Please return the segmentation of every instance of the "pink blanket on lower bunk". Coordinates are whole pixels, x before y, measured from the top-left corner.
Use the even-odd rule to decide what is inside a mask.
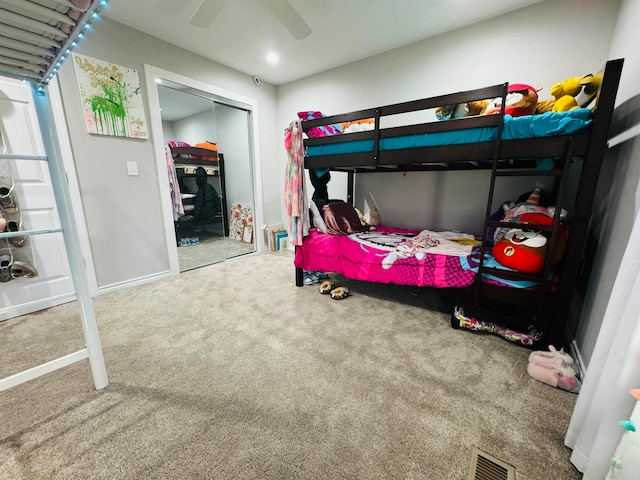
[[[302,246],[296,249],[294,265],[305,270],[337,273],[351,279],[380,283],[390,283],[423,287],[446,288],[462,288],[472,284],[477,272],[479,253],[479,244],[472,235],[453,232],[437,232],[410,230],[379,226],[375,232],[356,233],[351,235],[333,235],[321,233],[315,229],[311,229]],[[531,288],[536,283],[527,281],[510,281],[491,276],[485,276],[483,281],[498,285],[519,288]],[[491,255],[486,255],[485,265],[510,270],[497,264]]]
[[[296,249],[295,265],[306,270],[313,270],[338,273],[352,279],[381,283],[391,283],[440,288],[469,286],[473,281],[476,272],[470,269],[465,270],[461,265],[461,256],[438,253],[427,253],[431,248],[435,252],[438,247],[444,246],[442,241],[429,247],[430,235],[421,235],[427,244],[423,246],[407,243],[406,251],[397,248],[399,244],[406,243],[421,232],[380,226],[376,231],[350,235],[336,235],[322,234],[313,228],[305,239],[302,247]],[[471,235],[458,234],[459,238],[474,239]],[[466,249],[470,253],[473,246],[469,245]]]

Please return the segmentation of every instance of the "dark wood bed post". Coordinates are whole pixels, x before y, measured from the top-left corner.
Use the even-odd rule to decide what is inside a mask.
[[[355,175],[353,171],[350,171],[346,174],[348,175],[347,196],[347,202],[353,204],[354,193],[355,179]],[[295,267],[295,281],[297,287],[303,286],[303,269]],[[295,248],[297,253],[298,247],[297,245]]]
[[[582,266],[585,246],[593,204],[593,199],[599,177],[601,165],[605,153],[610,131],[609,127],[612,117],[615,104],[615,100],[624,60],[620,59],[607,62],[597,106],[594,116],[593,128],[589,140],[587,153],[584,159],[579,183],[580,187],[576,195],[573,217],[570,224],[570,239],[566,249],[558,295],[560,301],[551,324],[548,338],[548,342],[559,347],[565,345],[566,341],[565,330],[568,320],[573,292]]]
[[[295,282],[297,287],[299,287],[303,286],[303,269],[298,267],[295,267]],[[296,252],[301,247],[297,246],[295,248]]]

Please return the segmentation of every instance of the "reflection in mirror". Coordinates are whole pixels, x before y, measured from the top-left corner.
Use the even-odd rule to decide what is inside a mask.
[[[240,108],[217,102],[208,94],[163,80],[158,86],[164,141],[167,148],[170,181],[173,185],[172,196],[176,242],[181,272],[218,262],[231,257],[255,251],[255,242],[252,237],[249,243],[243,236],[244,226],[253,222],[253,195],[252,158],[250,146],[249,112]]]

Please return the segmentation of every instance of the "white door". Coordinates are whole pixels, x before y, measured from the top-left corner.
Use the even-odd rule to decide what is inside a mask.
[[[23,246],[18,246],[5,238],[0,238],[0,255],[10,255],[14,265],[31,266],[37,270],[37,276],[12,278],[8,281],[0,282],[0,321],[69,301],[75,298],[74,288],[68,263],[62,233],[58,232],[27,236]],[[0,206],[0,215],[20,224],[21,230],[38,230],[60,228],[59,220],[47,162],[43,160],[0,158],[0,187],[5,186],[5,191],[13,185],[18,204],[18,212],[9,213]],[[16,80],[0,77],[0,133],[2,137],[0,144],[0,153],[14,155],[44,156],[45,154],[30,87]]]

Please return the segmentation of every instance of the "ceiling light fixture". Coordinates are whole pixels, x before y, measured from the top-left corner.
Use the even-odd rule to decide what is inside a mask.
[[[279,54],[273,53],[275,52],[271,52],[266,55],[266,60],[269,64],[273,65],[277,65],[279,63],[280,59],[278,55]]]

